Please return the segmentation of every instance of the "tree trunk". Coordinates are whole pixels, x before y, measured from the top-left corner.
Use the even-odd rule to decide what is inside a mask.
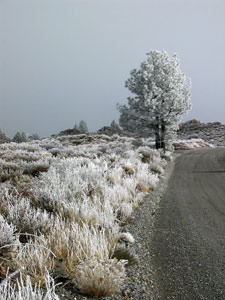
[[[166,128],[166,126],[165,121],[163,119],[159,120],[159,118],[156,118],[156,123],[154,127],[155,133],[155,145],[156,149],[163,149],[164,153],[166,148],[165,142]]]
[[[161,148],[161,144],[160,133],[159,123],[157,121],[157,125],[156,123],[154,127],[155,131],[155,145],[156,149],[160,149]]]
[[[165,154],[165,141],[166,127],[165,122],[162,118],[161,123],[161,140],[160,138],[161,142],[161,149],[162,147]]]

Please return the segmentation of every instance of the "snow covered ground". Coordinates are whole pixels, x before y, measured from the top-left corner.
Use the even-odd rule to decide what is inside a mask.
[[[128,251],[129,243],[134,243],[133,237],[127,232],[123,232],[123,226],[143,199],[145,194],[152,192],[164,171],[167,161],[171,159],[171,153],[161,153],[151,148],[152,140],[141,140],[141,146],[137,146],[137,142],[132,138],[115,136],[111,137],[100,135],[82,135],[78,136],[64,136],[21,144],[11,143],[0,145],[0,254],[0,294],[5,299],[57,299],[55,292],[55,286],[60,280],[67,279],[82,293],[86,293],[95,296],[110,295],[119,290],[126,278],[125,266],[129,261],[129,252],[126,257],[121,256],[121,247]],[[47,287],[47,293],[45,298],[43,287]],[[118,248],[120,248],[120,257],[118,257]]]
[[[172,160],[171,152],[163,153],[152,148],[153,143],[151,139],[136,139],[127,137],[99,135],[83,135],[63,136],[20,144],[10,143],[0,145],[0,276],[0,293],[4,299],[58,299],[54,288],[61,280],[67,280],[82,293],[94,296],[109,295],[120,290],[126,277],[126,266],[133,258],[129,251],[129,245],[135,242],[130,232],[123,232],[123,225],[127,223],[132,213],[139,205],[143,201],[144,195],[153,191],[164,172],[167,161]],[[208,146],[203,141],[197,140],[175,142],[176,149]]]

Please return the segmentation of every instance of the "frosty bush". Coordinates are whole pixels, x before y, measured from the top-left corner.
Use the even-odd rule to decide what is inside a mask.
[[[14,233],[16,232],[16,229],[14,225],[7,223],[7,222],[1,214],[0,215],[0,254],[1,252],[1,247],[6,245],[15,244],[18,240],[18,234]]]
[[[47,212],[39,209],[39,208],[35,209],[31,204],[30,199],[22,197],[18,194],[16,190],[12,193],[10,193],[9,189],[5,187],[4,197],[2,197],[2,202],[0,205],[0,209],[5,215],[6,220],[10,223],[14,224],[15,228],[21,233],[39,233],[43,231],[47,231],[51,223],[51,219]]]
[[[53,251],[57,258],[61,260],[61,264],[58,268],[57,273],[65,276],[70,278],[74,276],[74,271],[77,264],[83,261],[97,257],[100,259],[103,259],[109,256],[110,251],[113,247],[115,245],[117,236],[115,231],[103,230],[99,230],[95,227],[86,225],[82,223],[80,224],[75,223],[69,224],[65,224],[62,220],[58,219],[56,223],[51,230],[46,238],[47,247]]]
[[[30,276],[26,276],[24,281],[23,277],[22,279],[22,274],[20,274],[20,276],[16,281],[16,282],[10,279],[5,281],[5,283],[0,283],[0,299],[3,300],[55,300],[59,300],[59,298],[55,292],[55,284],[53,279],[49,274],[47,271],[45,278],[45,290],[40,288],[40,286],[38,285],[33,286],[31,281]]]
[[[90,295],[97,297],[106,296],[110,296],[114,293],[120,291],[121,287],[122,288],[125,277],[125,267],[126,261],[119,261],[119,262],[115,259],[102,260],[97,258],[93,258],[81,263],[76,269],[75,276],[72,281],[79,290],[82,293]]]
[[[32,239],[25,244],[20,244],[19,246],[17,255],[15,260],[15,264],[17,267],[17,269],[22,267],[24,269],[20,272],[24,275],[29,275],[31,279],[32,284],[38,284],[44,287],[46,277],[48,273],[52,271],[54,267],[54,256],[50,249],[46,247],[47,244],[44,237],[38,237],[33,243]]]

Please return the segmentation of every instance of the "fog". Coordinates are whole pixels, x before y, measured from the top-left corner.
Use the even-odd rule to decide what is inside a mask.
[[[182,71],[192,79],[192,111],[182,119],[185,120],[194,118],[203,122],[212,121],[220,121],[224,123],[225,107],[225,0],[81,0],[0,0],[0,129],[11,137],[18,131],[29,133],[37,133],[42,136],[47,136],[73,126],[81,120],[85,120],[91,132],[109,124],[113,119],[118,120],[119,114],[116,108],[117,103],[127,103],[128,90],[123,86],[132,68],[137,68],[146,57],[146,53],[153,49],[165,50],[171,55],[176,52],[180,59]]]

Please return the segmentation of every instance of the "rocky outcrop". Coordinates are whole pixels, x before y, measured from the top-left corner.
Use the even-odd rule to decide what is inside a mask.
[[[180,124],[178,132],[178,138],[181,139],[185,139],[198,138],[202,139],[207,142],[216,146],[221,146],[225,147],[225,125],[219,122],[202,123],[199,121],[195,120],[191,120],[184,123]]]

